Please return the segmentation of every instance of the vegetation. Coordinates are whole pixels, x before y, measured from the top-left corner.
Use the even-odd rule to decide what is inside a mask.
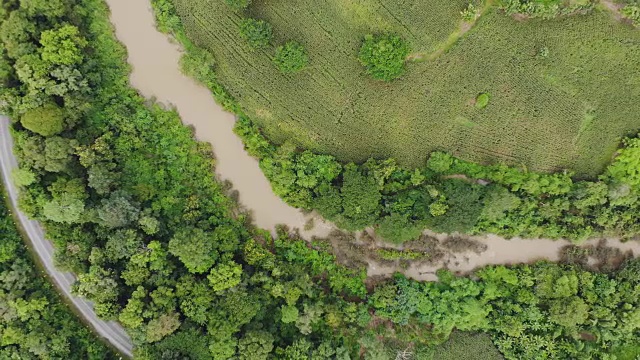
[[[375,36],[371,35],[366,35],[359,53],[359,60],[366,68],[368,73],[374,78],[379,80],[390,81],[399,77],[404,73],[405,69],[404,65],[410,50],[409,46],[400,37],[388,34]]]
[[[490,98],[489,94],[485,93],[482,93],[481,95],[480,93],[476,99],[476,105],[475,103],[476,108],[481,109],[483,109],[488,105]]]
[[[591,6],[591,1],[494,1],[495,7],[475,2],[482,16],[474,23],[462,26],[460,12],[467,8],[469,0],[402,2],[370,0],[340,2],[301,0],[273,2],[253,2],[244,15],[232,11],[221,1],[174,0],[175,8],[184,27],[184,34],[196,45],[215,55],[215,83],[227,89],[247,116],[277,145],[291,139],[297,147],[318,153],[334,155],[339,161],[361,163],[372,157],[378,159],[394,158],[403,167],[421,167],[433,150],[448,152],[464,160],[488,164],[503,163],[542,172],[571,171],[581,177],[594,178],[602,172],[618,148],[621,138],[639,129],[637,90],[640,79],[635,58],[640,58],[640,51],[634,44],[640,41],[640,31],[611,20],[611,13],[595,10],[549,20],[506,16],[502,7],[512,4],[569,4]],[[268,21],[274,28],[274,43],[281,44],[294,39],[305,46],[310,62],[304,73],[292,78],[281,74],[273,65],[270,54],[255,52],[232,31],[244,16]],[[367,34],[393,34],[405,40],[412,48],[402,80],[388,82],[373,82],[358,59],[362,41]],[[475,98],[482,93],[491,94],[491,104],[482,110],[475,108]],[[474,26],[461,37],[461,29]]]
[[[506,166],[502,164],[483,166],[455,158],[445,153],[433,152],[426,165],[413,170],[398,165],[395,160],[369,160],[360,165],[341,163],[333,156],[298,150],[295,144],[288,142],[278,145],[272,143],[248,117],[242,107],[226,91],[213,72],[197,73],[186,67],[186,71],[208,86],[220,102],[241,116],[236,125],[236,132],[244,141],[249,153],[259,158],[261,167],[276,193],[292,206],[315,210],[344,229],[356,230],[375,225],[377,232],[388,240],[397,243],[415,239],[424,228],[447,233],[495,233],[510,237],[515,236],[581,239],[601,235],[619,236],[629,238],[638,233],[638,214],[636,178],[638,139],[629,139],[614,161],[597,181],[576,181],[569,172],[548,175]],[[205,51],[194,46],[186,36],[180,24],[170,28],[194,51]],[[483,108],[481,113],[491,113],[501,105],[492,92],[491,105]],[[489,92],[482,92],[474,102],[479,106],[489,101]],[[181,24],[176,15],[166,9],[160,18],[172,18],[171,23]],[[207,63],[206,56],[193,63],[193,68],[200,68]],[[591,111],[586,115],[590,124],[596,115]],[[599,18],[579,18],[583,22]],[[546,153],[555,156],[559,153]]]
[[[124,50],[113,37],[104,4],[97,0],[71,1],[67,4],[23,2],[2,12],[3,70],[3,111],[16,118],[53,100],[67,115],[62,132],[46,138],[17,122],[13,125],[21,169],[22,209],[42,222],[58,250],[57,260],[61,267],[78,273],[75,293],[94,301],[96,312],[107,319],[117,319],[130,331],[139,359],[211,358],[292,359],[387,359],[414,353],[418,356],[434,355],[434,346],[447,340],[453,329],[487,332],[507,359],[566,358],[595,359],[606,357],[610,348],[632,357],[640,325],[637,314],[640,284],[637,261],[628,261],[620,271],[609,274],[592,272],[575,265],[536,264],[512,267],[494,266],[477,271],[474,278],[457,278],[445,271],[439,272],[440,282],[420,283],[398,277],[367,290],[364,269],[338,266],[335,257],[281,228],[275,236],[251,227],[212,175],[211,148],[197,142],[175,113],[149,104],[130,88]],[[290,202],[318,204],[347,226],[360,227],[392,211],[414,223],[413,210],[440,228],[473,228],[479,223],[515,211],[529,197],[553,203],[575,190],[576,208],[603,212],[601,218],[634,230],[630,213],[640,181],[637,169],[639,140],[631,139],[597,185],[574,185],[568,175],[542,175],[501,167],[482,167],[436,152],[425,169],[407,172],[390,161],[370,161],[362,165],[342,165],[330,156],[296,151],[295,145],[276,146],[267,141],[250,121],[242,117],[238,129],[251,153],[262,158],[261,164],[278,189]],[[50,64],[51,72],[29,73],[18,71],[25,62],[36,68],[48,64],[38,35],[69,25],[78,30],[68,31],[82,52],[64,51],[66,61]],[[187,71],[207,84],[226,108],[240,110],[204,64],[212,57],[187,42],[188,54],[183,63]],[[163,28],[175,30],[177,38],[186,40],[167,0],[155,0],[154,5]],[[601,199],[615,203],[615,207],[597,211]],[[490,179],[492,186],[477,184],[476,178]],[[537,212],[555,214],[539,202]],[[54,77],[58,71],[66,71],[70,77]],[[463,171],[467,178],[449,177]],[[66,87],[72,81],[87,85]],[[7,22],[14,26],[9,37]]]
[[[508,14],[519,14],[531,17],[539,17],[549,19],[562,15],[567,15],[582,12],[587,12],[593,9],[595,1],[589,0],[499,0],[500,7]]]
[[[296,42],[291,41],[277,48],[275,53],[274,62],[278,68],[283,73],[293,73],[302,70],[307,64],[309,60],[305,50],[303,46]]]
[[[118,358],[84,326],[76,318],[41,272],[37,269],[20,237],[19,233],[6,206],[3,192],[0,203],[0,306],[3,320],[0,324],[0,359],[57,359],[98,360]],[[0,184],[0,192],[5,191]]]
[[[435,348],[433,360],[458,360],[462,359],[469,360],[498,360],[503,359],[502,355],[495,348],[492,343],[490,338],[484,334],[477,334],[458,332],[454,332],[449,340],[440,346]]]
[[[232,9],[236,11],[247,9],[252,2],[252,0],[225,0],[226,4]]]
[[[264,48],[268,46],[270,41],[272,37],[272,30],[271,25],[262,20],[250,19],[244,19],[240,24],[240,32],[241,36],[247,40],[252,47],[257,48]]]
[[[634,5],[634,1],[630,1],[630,3],[622,8],[621,11],[622,15],[633,23],[634,26],[639,27],[640,27],[640,3],[635,3]]]

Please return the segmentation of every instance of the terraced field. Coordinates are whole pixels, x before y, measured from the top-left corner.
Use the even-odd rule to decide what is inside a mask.
[[[590,15],[566,17],[554,20],[516,20],[490,8],[477,22],[474,27],[445,52],[440,51],[462,26],[461,12],[467,1],[410,0],[389,2],[381,0],[294,0],[254,1],[246,15],[269,21],[274,27],[274,45],[293,39],[305,45],[310,57],[310,66],[299,74],[283,75],[272,65],[273,48],[254,50],[238,37],[240,15],[230,10],[223,0],[174,0],[189,37],[214,52],[218,77],[249,114],[275,142],[291,138],[301,147],[335,155],[341,160],[362,161],[370,157],[392,157],[407,166],[421,165],[431,150],[446,150],[464,159],[482,162],[504,161],[543,171],[570,169],[581,175],[596,175],[609,162],[622,137],[640,129],[640,73],[637,68],[640,57],[640,31],[619,23],[609,13],[597,11]],[[356,58],[364,34],[387,31],[399,34],[410,42],[413,51],[406,75],[391,83],[376,82],[367,76]],[[491,100],[486,108],[480,110],[473,105],[479,93],[488,93]]]

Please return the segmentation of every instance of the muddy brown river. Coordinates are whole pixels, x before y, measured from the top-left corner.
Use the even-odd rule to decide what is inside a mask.
[[[228,113],[215,103],[208,89],[181,73],[179,63],[182,52],[179,46],[169,40],[167,36],[157,31],[149,0],[106,0],[111,10],[111,20],[115,27],[117,37],[125,45],[128,52],[128,61],[132,67],[131,84],[144,96],[175,108],[185,124],[193,126],[197,139],[211,143],[217,159],[216,176],[221,180],[229,180],[240,194],[239,200],[243,207],[252,213],[255,224],[259,227],[272,230],[280,223],[301,230],[301,235],[308,239],[314,236],[326,236],[332,229],[331,225],[319,219],[314,220],[315,226],[310,230],[302,230],[309,217],[299,210],[289,206],[273,193],[269,183],[258,166],[258,162],[244,151],[243,144],[232,131],[235,119],[233,114]],[[451,270],[468,271],[476,267],[491,264],[509,264],[534,261],[540,259],[558,260],[558,250],[570,242],[565,241],[513,239],[508,240],[491,235],[484,237],[474,237],[487,245],[487,250],[480,254],[463,255],[465,260],[448,264]],[[433,280],[435,268],[411,268],[404,272],[417,280]],[[632,250],[636,253],[640,250],[638,242],[623,243],[610,239],[608,245],[625,251]],[[379,267],[371,263],[368,270],[369,275],[386,275],[399,269],[393,267]]]

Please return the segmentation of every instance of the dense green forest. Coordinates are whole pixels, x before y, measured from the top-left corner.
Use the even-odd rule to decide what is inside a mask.
[[[479,270],[473,277],[457,278],[447,271],[439,272],[440,282],[420,283],[401,277],[379,282],[367,281],[364,269],[349,269],[337,264],[321,244],[309,244],[282,227],[275,236],[253,227],[212,174],[214,164],[210,146],[196,141],[190,129],[182,125],[177,114],[148,103],[129,86],[125,51],[114,38],[105,4],[99,0],[4,0],[0,14],[2,111],[14,119],[13,132],[21,168],[14,178],[22,187],[21,208],[43,224],[58,250],[56,260],[60,267],[79,274],[74,292],[93,301],[97,313],[104,318],[119,320],[130,332],[138,359],[357,359],[384,360],[406,355],[416,359],[445,359],[451,346],[468,347],[501,358],[486,340],[488,335],[506,359],[632,359],[638,355],[640,281],[638,260],[627,262],[619,272],[599,273],[574,265],[536,264],[511,267],[495,266]],[[328,193],[323,202],[341,212],[349,208],[348,221],[355,227],[375,222],[383,196],[378,186],[404,183],[386,181],[405,170],[388,171],[391,161],[344,166],[327,156],[273,148],[245,118],[239,128],[252,154],[285,154],[282,158],[263,155],[262,166],[285,169],[304,164],[297,172],[301,201],[317,187]],[[422,186],[438,200],[425,203],[429,213],[452,213],[452,199],[461,204],[469,199],[464,196],[455,197],[458,188],[483,197],[482,189],[466,181],[453,181],[451,188],[427,185],[435,176],[420,171],[407,173],[409,188]],[[186,61],[228,106],[235,106],[216,85],[210,66],[195,67],[209,55],[192,47]],[[549,176],[558,183],[531,181],[522,193],[562,196],[568,176]],[[445,154],[434,157],[429,168],[440,176],[463,165]],[[169,2],[155,1],[162,25],[179,27]],[[611,179],[628,179],[624,161],[612,166]],[[486,333],[477,337],[459,332],[441,347],[454,330]],[[628,193],[634,192],[636,184],[627,185]]]
[[[5,204],[4,193],[0,197],[0,317],[0,359],[58,359],[97,360],[116,359],[115,355],[94,336],[75,316],[63,302],[41,272],[37,269],[20,237],[19,233]],[[0,192],[5,191],[0,184]]]

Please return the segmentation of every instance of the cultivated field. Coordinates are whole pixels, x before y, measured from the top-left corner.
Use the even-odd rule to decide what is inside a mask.
[[[441,51],[461,28],[461,11],[466,5],[466,0],[400,0],[391,2],[382,0],[254,0],[246,15],[271,22],[274,30],[274,45],[293,39],[306,46],[310,60],[309,66],[299,74],[283,75],[272,65],[273,48],[253,50],[238,35],[239,15],[232,12],[223,0],[174,0],[190,38],[214,52],[219,79],[245,108],[248,114],[275,140],[293,139],[302,147],[335,155],[342,160],[362,161],[369,157],[393,157],[406,165],[421,165],[430,151],[444,150],[468,160],[487,162],[502,160],[537,170],[549,171],[568,168],[586,176],[599,173],[615,151],[620,137],[640,128],[640,32],[615,21],[609,13],[602,12],[553,20],[516,20],[491,9],[480,18],[475,26],[446,51]],[[377,82],[366,75],[356,56],[364,34],[386,31],[399,34],[410,42],[415,60],[409,63],[406,75],[391,83]],[[489,93],[490,100],[485,109],[478,109],[474,103],[479,93]]]

